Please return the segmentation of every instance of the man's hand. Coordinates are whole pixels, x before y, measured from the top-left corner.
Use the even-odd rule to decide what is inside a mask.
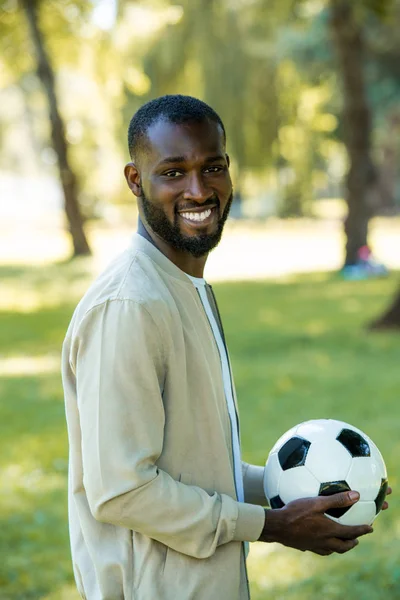
[[[292,501],[282,508],[266,510],[265,525],[259,540],[266,542],[277,542],[289,547],[295,548],[304,551],[311,551],[320,555],[329,555],[335,552],[343,554],[358,545],[358,538],[373,531],[372,527],[368,525],[356,526],[345,526],[337,523],[324,515],[326,511],[332,508],[340,508],[353,505],[359,498],[359,494],[353,491],[340,493],[326,497],[309,498]]]
[[[382,510],[387,510],[389,507],[388,502],[385,500],[382,506]],[[386,492],[386,496],[390,495],[392,492],[392,488],[390,487],[388,487]]]

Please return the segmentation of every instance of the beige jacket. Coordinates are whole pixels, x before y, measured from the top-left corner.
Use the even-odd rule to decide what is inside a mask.
[[[224,392],[219,355],[213,335],[196,290],[186,275],[145,239],[136,233],[131,248],[119,256],[93,284],[76,309],[63,346],[62,370],[70,448],[69,497],[70,534],[75,578],[82,597],[91,600],[245,600],[249,597],[242,541],[257,541],[264,523],[263,467],[243,465],[246,504],[236,501],[233,473],[230,423]]]

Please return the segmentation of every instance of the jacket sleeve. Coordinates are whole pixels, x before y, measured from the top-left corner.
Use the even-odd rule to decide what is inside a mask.
[[[128,528],[144,534],[180,552],[198,558],[211,557],[217,546],[233,541],[253,541],[258,539],[264,524],[264,510],[259,506],[238,502],[227,495],[215,493],[211,496],[203,489],[176,481],[166,472],[157,467],[157,460],[162,453],[165,417],[162,394],[165,371],[165,353],[155,321],[144,305],[132,300],[111,300],[90,310],[77,328],[72,345],[70,363],[76,378],[78,404],[82,441],[83,479],[90,509],[96,520]]]
[[[265,469],[261,466],[253,465],[242,461],[242,467],[244,491],[245,501],[257,505],[264,506],[268,506],[268,501],[265,495],[263,482]]]

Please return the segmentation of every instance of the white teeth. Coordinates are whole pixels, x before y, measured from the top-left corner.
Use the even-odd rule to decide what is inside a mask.
[[[196,221],[203,221],[209,217],[211,213],[211,209],[208,209],[200,213],[194,212],[184,212],[180,214],[185,218],[189,220]]]

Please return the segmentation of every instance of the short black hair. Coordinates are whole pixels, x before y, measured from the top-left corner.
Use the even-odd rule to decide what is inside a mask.
[[[225,128],[221,119],[217,113],[206,103],[194,97],[182,95],[165,95],[149,101],[145,104],[135,113],[130,122],[128,130],[128,146],[130,155],[132,159],[136,158],[138,152],[144,144],[149,127],[159,120],[163,119],[171,123],[177,124],[181,124],[193,122],[201,122],[207,119],[219,125],[222,129],[225,142],[226,138]]]

